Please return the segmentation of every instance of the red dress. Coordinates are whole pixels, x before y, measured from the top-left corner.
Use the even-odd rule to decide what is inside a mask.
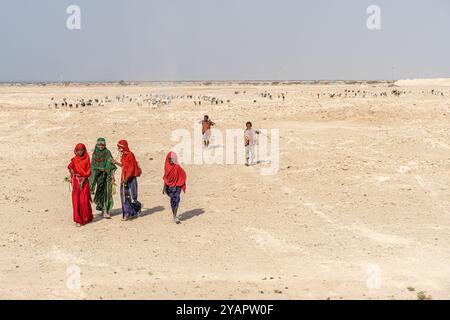
[[[83,148],[85,151],[83,156],[81,157],[77,155],[72,159],[68,167],[71,176],[72,184],[72,194],[73,214],[73,218],[75,222],[81,225],[85,225],[93,220],[91,204],[91,196],[88,178],[89,178],[91,171],[90,160],[86,149],[84,145],[80,144],[74,149],[77,150]],[[85,180],[82,188],[80,184],[83,177]],[[75,176],[71,173],[75,171]]]

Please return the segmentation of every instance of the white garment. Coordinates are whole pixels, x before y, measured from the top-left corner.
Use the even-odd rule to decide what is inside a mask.
[[[248,140],[248,145],[254,146],[256,144],[256,140],[255,136],[256,134],[255,130],[251,129],[246,129],[244,134],[247,141]]]
[[[209,141],[211,136],[211,131],[208,129],[203,135],[203,140],[205,141]]]
[[[246,163],[249,164],[253,164],[255,159],[255,144],[251,145],[245,146],[245,151]]]

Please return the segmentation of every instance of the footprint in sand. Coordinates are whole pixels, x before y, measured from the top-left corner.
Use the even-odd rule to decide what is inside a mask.
[[[298,251],[302,251],[303,249],[301,247],[291,244],[284,240],[276,237],[268,231],[262,229],[252,228],[249,227],[244,230],[249,233],[250,233],[250,237],[264,250],[273,251],[283,252],[284,253]]]
[[[405,238],[392,234],[383,233],[375,231],[365,226],[356,224],[353,224],[347,228],[356,233],[360,236],[362,236],[377,242],[388,245],[408,245],[413,244],[413,240]]]
[[[398,170],[397,171],[398,173],[405,174],[409,172],[410,170],[411,172],[411,168],[408,166],[400,166]]]
[[[406,164],[408,165],[401,165],[397,171],[398,173],[405,174],[409,172],[417,167],[417,163],[414,161],[410,161]]]
[[[379,176],[374,179],[379,183],[382,183],[390,180],[391,178],[389,177]]]
[[[87,262],[87,261],[72,254],[64,251],[56,246],[54,246],[50,252],[46,255],[48,259],[56,263],[66,264],[71,265],[71,264],[76,265],[83,265],[97,267],[108,267],[108,264],[102,263]]]
[[[415,178],[420,187],[425,191],[431,194],[432,195],[436,195],[435,191],[425,182],[421,176],[417,175],[416,174]]]

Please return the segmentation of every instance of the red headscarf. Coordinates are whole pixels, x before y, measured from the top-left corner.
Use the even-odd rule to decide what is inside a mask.
[[[78,175],[82,177],[87,178],[90,176],[91,172],[91,164],[89,155],[86,148],[84,144],[78,143],[74,149],[75,157],[72,158],[70,165],[69,163],[69,169],[71,169]],[[76,154],[77,149],[78,150],[84,150],[84,154],[81,157]]]
[[[128,143],[126,140],[120,140],[118,143],[118,148],[119,146],[122,150],[122,156],[121,160],[122,168],[122,180],[125,181],[132,177],[138,177],[140,174],[138,165],[135,157],[133,153],[129,150]]]
[[[172,151],[167,154],[165,162],[165,169],[163,179],[166,185],[172,188],[176,186],[182,187],[182,189],[185,193],[186,187],[186,173],[181,167],[178,163],[177,159],[177,155]],[[168,159],[172,158],[173,163],[172,165]]]

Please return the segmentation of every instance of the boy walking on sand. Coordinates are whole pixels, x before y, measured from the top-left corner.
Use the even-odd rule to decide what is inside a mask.
[[[246,161],[246,166],[250,166],[254,161],[255,155],[255,151],[256,139],[255,134],[259,135],[261,133],[257,130],[252,129],[252,124],[251,122],[247,122],[246,124],[246,128],[244,132],[245,153]]]
[[[210,120],[208,115],[205,115],[203,120],[199,122],[202,124],[202,128],[203,142],[205,147],[209,147],[210,140],[211,134],[211,130],[210,132],[211,127],[215,125],[215,123]]]

